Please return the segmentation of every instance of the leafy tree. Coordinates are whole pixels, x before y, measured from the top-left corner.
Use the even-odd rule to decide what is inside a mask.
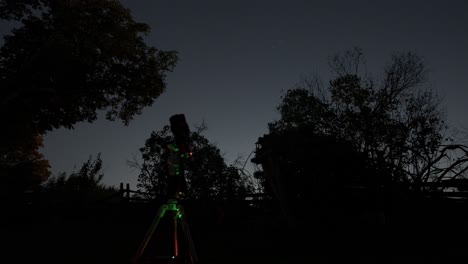
[[[27,191],[38,192],[39,190],[39,185],[49,177],[50,173],[49,169],[50,167],[49,163],[38,150],[38,147],[42,146],[42,136],[36,136],[25,142],[13,151],[4,154],[0,159],[0,175],[4,175],[0,184],[0,193],[1,201],[11,204],[23,203],[23,192]]]
[[[146,45],[143,38],[150,30],[148,24],[135,22],[129,11],[116,0],[74,0],[70,1],[54,0],[0,0],[0,18],[20,22],[18,27],[12,30],[12,34],[4,37],[4,44],[0,50],[0,114],[3,124],[0,134],[0,163],[3,167],[2,172],[9,170],[22,162],[19,156],[13,154],[26,147],[31,151],[19,155],[23,157],[38,151],[39,145],[30,144],[47,132],[59,128],[72,128],[78,122],[85,121],[92,122],[96,120],[98,111],[105,111],[107,120],[121,119],[127,125],[135,114],[140,114],[143,108],[152,105],[166,87],[165,78],[175,65],[177,57],[176,51],[162,51]]]
[[[221,155],[219,149],[201,134],[201,128],[194,132],[190,132],[193,155],[193,159],[188,165],[185,172],[188,188],[187,198],[202,199],[221,199],[232,198],[237,195],[241,195],[250,192],[252,188],[249,179],[234,166],[228,166]],[[172,142],[173,137],[170,133],[170,126],[165,126],[160,131],[152,132],[150,136],[146,141],[144,147],[140,148],[141,156],[143,162],[141,164],[136,161],[129,162],[129,165],[140,170],[138,178],[138,189],[149,192],[153,194],[157,197],[166,196],[165,192],[168,178],[167,164],[168,152],[167,145]]]
[[[77,172],[73,172],[68,175],[64,172],[49,178],[43,185],[43,192],[50,197],[52,201],[62,203],[82,204],[86,202],[96,200],[117,192],[116,188],[107,186],[101,183],[104,175],[101,171],[102,167],[102,161],[100,152],[94,160],[91,154],[86,162],[82,164],[81,168]]]
[[[282,119],[268,124],[271,133],[280,133],[291,129],[306,128],[316,136],[329,136],[352,143],[354,149],[366,155],[380,171],[379,175],[385,175],[387,181],[406,182],[416,189],[420,188],[422,179],[421,173],[435,157],[444,138],[445,126],[444,112],[440,107],[440,101],[434,92],[425,86],[427,70],[422,58],[411,52],[403,53],[392,56],[389,63],[384,67],[382,80],[375,80],[366,72],[363,52],[358,48],[330,57],[330,65],[333,75],[328,87],[324,88],[318,79],[307,78],[295,88],[287,91],[278,108]]]
[[[11,14],[20,13],[13,18],[21,19],[22,26],[13,30],[13,35],[5,36],[5,43],[0,51],[2,75],[2,108],[12,113],[21,112],[21,117],[28,120],[34,128],[40,132],[62,127],[72,128],[75,123],[81,121],[94,121],[97,115],[95,110],[107,110],[107,118],[113,120],[117,117],[128,124],[134,114],[139,114],[142,108],[151,105],[164,90],[166,72],[171,71],[175,64],[177,54],[173,51],[161,51],[144,43],[143,36],[149,32],[149,25],[134,22],[129,10],[123,7],[118,1],[109,0],[62,1],[48,0],[35,1],[1,1],[2,18],[12,18]]]

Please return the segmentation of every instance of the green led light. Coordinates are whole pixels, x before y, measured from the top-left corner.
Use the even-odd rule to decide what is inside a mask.
[[[180,149],[173,144],[171,144],[170,143],[169,148],[173,150],[171,151],[178,152],[179,150]]]

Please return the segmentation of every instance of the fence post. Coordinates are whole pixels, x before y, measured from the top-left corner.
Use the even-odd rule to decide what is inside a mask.
[[[122,203],[124,200],[125,199],[124,186],[123,182],[121,182],[120,185],[120,191],[119,189],[120,197],[120,202]]]
[[[130,199],[130,190],[129,183],[127,183],[126,186],[126,198],[128,202]]]

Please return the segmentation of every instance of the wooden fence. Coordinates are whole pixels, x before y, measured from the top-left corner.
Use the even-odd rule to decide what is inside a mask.
[[[268,210],[277,207],[275,199],[264,193],[251,193],[244,195],[235,197],[229,201],[236,204],[240,206],[246,207],[261,208]],[[150,195],[152,193],[131,190],[128,183],[124,185],[124,183],[120,183],[119,193],[113,194],[119,196],[121,202],[133,204],[138,203],[164,202],[163,199],[156,199]],[[224,203],[228,201],[220,201],[214,200],[210,203]]]
[[[427,183],[422,186],[428,188],[435,190],[437,189],[440,191],[431,192],[427,192],[426,197],[459,200],[464,200],[468,201],[468,190],[466,181],[444,181],[440,183]],[[120,183],[120,187],[119,191],[116,195],[120,196],[121,201],[128,202],[149,202],[154,201],[154,198],[150,198],[152,193],[131,190],[129,184]],[[236,197],[236,200],[242,200],[253,205],[258,204],[264,203],[266,201],[271,202],[273,199],[264,193],[252,193],[242,196]]]

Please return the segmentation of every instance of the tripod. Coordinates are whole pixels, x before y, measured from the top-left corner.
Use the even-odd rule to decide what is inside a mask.
[[[193,241],[191,236],[189,227],[185,219],[185,212],[183,206],[179,203],[178,199],[169,199],[167,202],[160,206],[155,219],[148,230],[143,241],[138,250],[134,264],[147,263],[189,263],[193,264],[198,263],[198,260]],[[171,252],[166,252],[173,254],[162,256],[161,255],[151,256],[145,255],[145,251],[158,226],[166,215],[172,216],[171,223],[172,221],[172,239],[173,237]],[[181,252],[181,244],[186,245],[188,252]],[[184,241],[180,241],[180,231],[182,231]],[[167,213],[172,213],[171,215]]]

